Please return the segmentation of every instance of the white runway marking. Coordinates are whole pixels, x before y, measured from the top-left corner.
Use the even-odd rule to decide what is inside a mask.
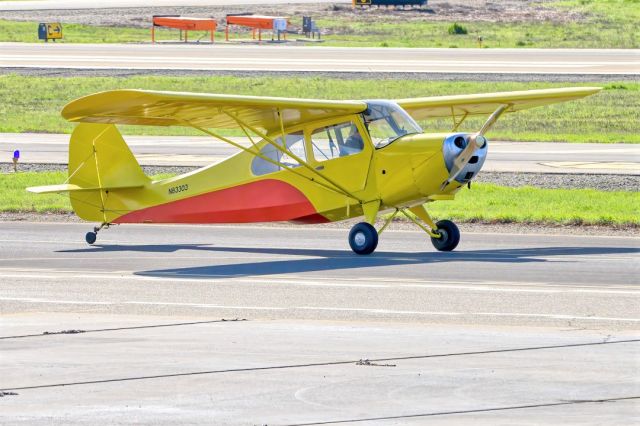
[[[609,286],[605,284],[595,287],[550,284],[546,283],[504,282],[486,282],[431,280],[419,280],[403,279],[401,283],[396,279],[384,277],[377,278],[353,279],[338,277],[318,277],[308,278],[301,276],[289,276],[283,277],[261,276],[243,277],[239,278],[181,274],[158,276],[135,275],[130,271],[115,271],[90,273],[80,270],[55,271],[45,270],[38,272],[34,270],[22,271],[14,269],[0,268],[0,277],[11,278],[24,278],[44,280],[95,279],[115,281],[153,281],[191,283],[206,282],[214,282],[220,284],[232,284],[236,283],[262,285],[280,285],[304,287],[315,287],[376,288],[412,288],[457,290],[485,292],[528,293],[560,294],[567,293],[594,294],[621,294],[633,296],[640,296],[640,290],[632,286]]]
[[[242,306],[194,303],[162,302],[129,301],[119,302],[76,301],[62,300],[52,300],[32,298],[0,298],[0,300],[19,302],[48,304],[99,305],[108,305],[112,306],[123,305],[160,306],[218,309],[233,309],[279,311],[293,311],[297,310],[316,311],[353,312],[383,315],[405,315],[459,317],[466,316],[499,317],[538,318],[549,319],[576,320],[584,320],[618,322],[640,322],[640,318],[623,318],[588,316],[579,316],[559,314],[542,314],[498,312],[445,312],[423,311],[358,308],[328,307],[303,306],[293,307],[251,306]]]

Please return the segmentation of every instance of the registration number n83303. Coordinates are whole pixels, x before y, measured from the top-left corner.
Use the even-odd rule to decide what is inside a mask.
[[[188,184],[183,184],[177,186],[171,187],[168,189],[168,193],[170,194],[174,194],[186,191],[188,190]]]

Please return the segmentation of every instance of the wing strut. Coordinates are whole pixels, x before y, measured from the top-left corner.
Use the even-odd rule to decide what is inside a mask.
[[[451,113],[454,126],[451,132],[455,132],[465,120],[469,114],[469,112],[465,111],[463,116],[462,117],[459,121],[456,121],[456,117],[455,113],[454,108],[455,107],[451,106]]]
[[[229,144],[243,151],[260,158],[275,166],[280,167],[294,174],[319,185],[330,191],[345,195],[360,202],[360,199],[347,192],[340,189],[339,187],[335,188],[323,182],[318,181],[297,171],[293,168],[272,159],[262,154],[257,150],[257,146],[253,141],[246,131],[245,127],[241,126],[246,135],[248,136],[255,149],[248,148],[228,138],[207,129],[183,120],[183,124]],[[280,151],[290,156],[304,166],[311,167],[306,163],[293,154],[279,145],[274,141],[268,138],[264,137],[265,141]],[[263,136],[249,127],[247,127],[257,135],[261,137]],[[320,176],[324,179],[332,183],[329,179],[321,175]],[[317,172],[312,167],[311,169],[317,174]],[[231,118],[236,118],[230,115]]]
[[[234,120],[239,126],[244,127],[263,139],[264,140],[278,150],[292,158],[312,173],[326,181],[333,187],[334,192],[338,192],[360,202],[364,201],[357,197],[352,193],[336,182],[318,171],[304,160],[299,157],[286,148],[286,144],[283,139],[283,146],[279,144],[265,134],[261,132],[257,129],[241,120],[237,117],[224,111],[223,112]],[[328,188],[328,186],[317,181],[312,178],[306,178],[309,179],[313,182],[320,184],[326,188]],[[279,165],[284,167],[282,164],[277,164]],[[290,167],[288,170],[292,170]]]

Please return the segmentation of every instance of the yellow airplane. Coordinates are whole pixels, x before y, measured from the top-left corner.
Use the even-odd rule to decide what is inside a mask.
[[[82,219],[101,223],[85,235],[87,243],[94,244],[99,230],[112,224],[135,223],[236,223],[286,221],[306,224],[338,221],[365,216],[351,230],[347,241],[356,254],[370,254],[376,249],[379,235],[399,213],[404,215],[427,233],[437,251],[451,251],[458,245],[460,235],[457,226],[449,220],[433,221],[424,206],[430,202],[454,199],[457,192],[478,174],[486,158],[489,143],[484,135],[502,114],[539,106],[581,98],[596,93],[600,88],[580,87],[528,91],[391,100],[339,101],[129,90],[120,90],[97,93],[73,101],[64,107],[62,114],[67,120],[78,123],[70,139],[68,180],[62,185],[26,188],[33,193],[68,192],[75,213]],[[194,129],[238,148],[239,152],[221,162],[175,177],[154,181],[145,175],[117,128],[117,125],[182,126]],[[436,117],[451,117],[453,123],[451,133],[425,133],[416,121]],[[476,134],[461,133],[457,130],[468,116],[487,115],[487,120]],[[240,130],[250,143],[246,146],[219,132],[232,129]],[[374,227],[377,216],[386,211],[393,212],[378,230]]]

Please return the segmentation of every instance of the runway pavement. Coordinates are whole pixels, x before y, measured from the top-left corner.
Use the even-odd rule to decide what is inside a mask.
[[[348,251],[345,229],[315,227],[197,226],[120,226],[100,233],[98,246],[89,247],[81,241],[88,224],[0,223],[0,396],[0,424],[333,424],[337,423],[376,424],[547,424],[565,422],[585,424],[632,424],[640,415],[638,279],[640,252],[635,238],[465,233],[457,253],[436,253],[420,232],[394,231],[384,234],[376,254],[361,258]]]
[[[491,141],[489,155],[483,169],[487,171],[504,172],[569,173],[596,173],[640,175],[640,145],[626,144],[582,144],[523,142],[507,142]],[[217,142],[208,137],[127,136],[126,139],[141,165],[202,166],[217,162],[235,153],[237,149],[221,142]],[[51,163],[66,164],[68,160],[68,147],[69,135],[39,134],[0,134],[0,162],[10,162],[15,149],[21,150],[21,161],[25,163]],[[246,138],[232,138],[240,143],[248,145]]]
[[[347,243],[348,229],[317,227],[210,226],[115,226],[99,234],[97,245],[89,248],[84,241],[84,234],[91,224],[0,223],[0,276],[4,277],[1,301],[4,313],[41,310],[66,312],[84,309],[103,313],[206,315],[236,316],[278,319],[330,319],[462,323],[471,324],[583,326],[611,329],[639,326],[637,277],[640,272],[638,238],[464,233],[459,249],[453,253],[437,253],[422,232],[397,231],[385,232],[373,257],[352,255]]]
[[[587,74],[640,75],[640,50],[636,49],[450,49],[428,48],[364,48],[314,47],[279,45],[242,45],[217,43],[213,45],[157,44],[128,44],[0,43],[0,67],[20,68],[130,69],[178,70],[290,71],[384,73],[427,73],[568,74],[583,75]]]

